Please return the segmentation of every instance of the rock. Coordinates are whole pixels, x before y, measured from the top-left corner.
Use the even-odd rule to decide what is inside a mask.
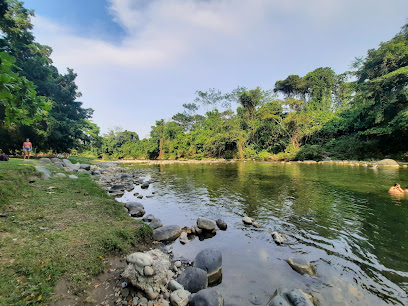
[[[183,289],[179,289],[171,293],[170,297],[171,305],[178,306],[187,306],[189,301],[190,292]]]
[[[68,175],[69,178],[74,179],[78,179],[78,176],[74,175]]]
[[[50,159],[52,163],[57,164],[63,163],[62,162],[62,160],[58,158],[52,158]]]
[[[174,267],[175,266],[178,268],[180,268],[182,265],[181,261],[177,260],[179,261],[175,261],[174,263]]]
[[[51,175],[50,169],[49,171],[46,167],[42,166],[37,166],[35,167],[37,171],[41,172],[45,175]]]
[[[253,226],[257,228],[261,228],[261,226],[257,221],[253,221],[252,224]]]
[[[166,275],[168,280],[174,279],[172,278],[175,276],[174,272],[173,272],[169,270],[168,272],[167,270],[167,275]]]
[[[180,226],[174,225],[168,225],[170,226],[166,226],[158,228],[154,230],[153,231],[153,239],[157,241],[171,241],[177,239],[181,233],[181,229]]]
[[[88,164],[81,164],[80,163],[79,168],[82,169],[89,171],[91,168],[92,167]]]
[[[162,227],[163,225],[162,221],[160,219],[156,218],[152,220],[149,224],[149,225],[152,229],[156,229]]]
[[[292,267],[292,269],[301,274],[310,274],[308,275],[313,276],[316,274],[315,269],[313,265],[302,258],[290,258],[285,261]]]
[[[216,225],[216,222],[213,220],[206,218],[201,217],[197,219],[197,227],[203,230],[211,231],[215,229]]]
[[[101,171],[97,170],[94,170],[90,172],[92,173],[90,174],[95,175],[101,175]]]
[[[121,180],[124,180],[133,178],[133,176],[129,174],[126,173],[121,175]]]
[[[40,157],[39,162],[47,163],[51,164],[53,162],[48,158],[41,158]]]
[[[127,257],[128,264],[122,274],[123,280],[129,283],[148,294],[157,293],[156,298],[159,293],[167,284],[167,272],[171,266],[169,256],[165,254],[159,249],[154,249],[144,253],[137,252],[132,254]],[[154,271],[154,275],[148,276],[143,275],[144,269],[146,266],[150,266]]]
[[[188,242],[187,234],[184,232],[182,232],[179,239],[180,243],[185,244]]]
[[[146,198],[153,198],[155,196],[153,195],[146,195]]]
[[[145,266],[143,272],[144,275],[146,276],[150,276],[154,275],[154,270],[149,266]]]
[[[149,187],[149,183],[145,182],[141,185],[142,190],[143,189],[147,189]]]
[[[217,219],[216,222],[217,225],[220,230],[226,230],[227,228],[227,224],[224,220],[220,219]]]
[[[216,281],[221,277],[222,273],[222,255],[220,251],[212,248],[208,248],[203,250],[196,255],[194,263],[194,267],[199,268],[207,272],[208,282],[210,284]]]
[[[168,284],[168,289],[172,291],[175,291],[180,289],[184,289],[184,287],[175,280],[170,280]]]
[[[140,193],[136,192],[132,195],[136,196],[139,195],[139,194]]]
[[[130,292],[129,293],[129,288],[123,288],[121,292],[121,295],[126,298],[129,294]]]
[[[223,306],[224,304],[224,300],[221,294],[217,291],[214,289],[210,288],[208,289],[204,289],[193,295],[191,297],[189,300],[189,305],[192,306]]]
[[[248,217],[243,217],[242,219],[243,223],[250,225],[253,223],[253,219]]]
[[[123,184],[116,184],[112,186],[109,190],[114,191],[121,191],[125,190],[125,185]]]
[[[177,278],[177,282],[182,285],[185,289],[193,293],[197,292],[203,289],[207,288],[208,284],[207,275],[206,271],[203,270],[199,268],[193,267],[187,267],[181,275]]]
[[[67,167],[72,168],[73,165],[70,160],[66,159],[63,159],[62,162],[66,168]]]
[[[280,245],[286,242],[287,241],[286,237],[282,234],[281,234],[278,232],[275,231],[271,233],[273,239],[277,245]]]
[[[143,197],[144,196],[139,194],[137,197],[138,199],[142,199]]]
[[[280,288],[275,291],[274,296],[271,301],[266,305],[271,306],[312,306],[314,305],[312,301],[311,302],[312,297],[308,294],[299,289],[287,290],[289,289],[284,288]]]
[[[384,159],[376,163],[376,165],[387,166],[399,166],[398,162],[394,161],[396,160],[390,159]]]
[[[157,298],[159,294],[159,292],[154,291],[151,287],[146,290],[145,291],[146,295],[148,299],[153,300]]]
[[[150,214],[147,215],[142,218],[142,220],[145,222],[150,222],[155,219],[154,215]],[[141,203],[140,205],[142,205]]]
[[[47,180],[51,178],[52,177],[48,174],[43,174],[42,178],[45,180]]]
[[[142,298],[139,299],[138,304],[139,305],[143,306],[147,306],[148,301],[147,298],[142,297]]]
[[[141,203],[135,202],[129,202],[125,204],[125,206],[128,210],[130,215],[134,217],[142,217],[145,213],[144,207]]]
[[[55,175],[56,177],[65,178],[66,176],[66,174],[62,173],[56,173]]]

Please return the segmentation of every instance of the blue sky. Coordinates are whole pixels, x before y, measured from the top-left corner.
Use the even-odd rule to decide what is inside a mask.
[[[368,49],[377,47],[380,42],[391,39],[408,20],[408,1],[404,0],[284,0],[67,0],[25,0],[25,6],[35,10],[34,33],[38,42],[51,46],[54,50],[52,60],[62,73],[68,66],[78,73],[77,83],[83,95],[80,99],[85,106],[95,109],[94,120],[104,132],[116,126],[137,132],[141,137],[147,136],[156,119],[169,119],[176,113],[183,110],[182,104],[193,102],[196,91],[215,87],[227,93],[239,85],[251,88],[259,86],[265,89],[272,89],[276,81],[292,74],[303,75],[319,67],[332,67],[338,74],[347,71],[355,56],[365,56]]]

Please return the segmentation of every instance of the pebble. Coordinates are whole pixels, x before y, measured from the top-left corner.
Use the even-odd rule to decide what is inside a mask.
[[[180,268],[182,265],[181,261],[177,261],[173,264],[178,268]]]

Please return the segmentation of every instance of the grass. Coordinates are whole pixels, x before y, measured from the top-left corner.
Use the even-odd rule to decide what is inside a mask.
[[[0,305],[24,305],[50,302],[56,282],[62,278],[68,281],[72,291],[80,292],[89,286],[92,276],[96,275],[104,270],[105,258],[113,254],[121,254],[129,251],[139,244],[143,244],[151,238],[150,228],[127,216],[122,205],[112,199],[86,174],[77,174],[79,178],[75,180],[67,178],[53,178],[43,181],[32,163],[26,163],[21,160],[12,159],[7,162],[0,162],[0,213],[6,213],[7,217],[0,217]]]

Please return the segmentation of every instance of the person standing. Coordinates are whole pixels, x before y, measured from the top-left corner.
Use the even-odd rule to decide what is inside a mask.
[[[27,138],[25,142],[23,144],[24,159],[26,159],[27,156],[27,159],[30,159],[30,154],[32,150],[32,143],[31,143],[29,138]]]

